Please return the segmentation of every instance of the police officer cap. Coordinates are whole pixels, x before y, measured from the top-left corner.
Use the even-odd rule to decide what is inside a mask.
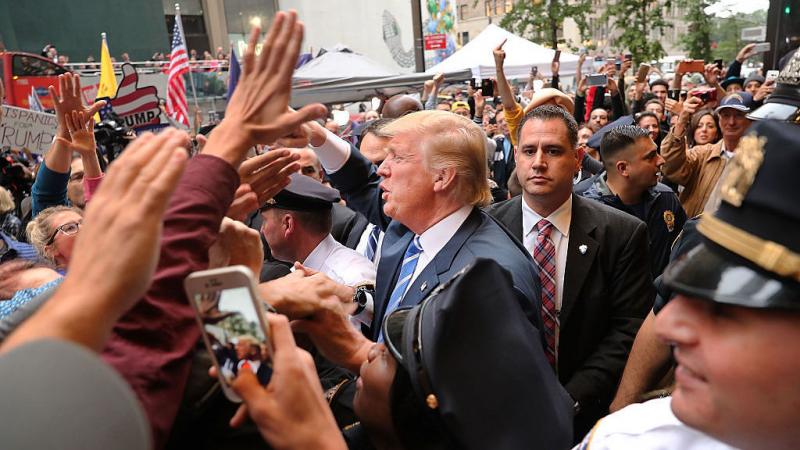
[[[338,191],[324,185],[316,180],[304,175],[295,173],[290,176],[290,184],[264,205],[264,209],[269,208],[277,208],[286,210],[303,211],[329,210],[332,208],[332,204],[340,201],[340,196]]]
[[[466,449],[511,448],[542,448],[553,449],[570,448],[572,436],[572,403],[558,381],[544,354],[540,332],[527,319],[520,302],[530,302],[515,291],[510,274],[493,260],[478,259],[432,293],[416,307],[395,310],[384,319],[383,330],[387,348],[408,373],[415,392],[422,404],[441,419],[448,435]]]
[[[776,308],[800,310],[800,206],[796,197],[800,184],[796,171],[800,164],[800,154],[795,147],[800,140],[800,128],[776,121],[762,121],[756,123],[740,141],[734,156],[728,163],[724,177],[720,181],[721,205],[715,214],[702,217],[697,228],[704,242],[665,270],[665,281],[676,292],[717,302],[755,308]]]
[[[769,96],[761,107],[750,113],[747,117],[754,120],[772,119],[800,124],[800,51],[797,51],[791,58],[780,73],[776,81],[775,90]]]

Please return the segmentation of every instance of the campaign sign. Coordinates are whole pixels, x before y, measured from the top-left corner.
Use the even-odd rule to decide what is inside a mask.
[[[122,120],[127,127],[137,131],[144,129],[150,129],[161,124],[161,112],[156,86],[138,86],[138,75],[134,67],[129,64],[122,64],[123,77],[114,98],[110,99],[110,107]]]
[[[16,107],[3,105],[3,116],[0,125],[0,148],[9,147],[16,150],[28,149],[33,153],[44,154],[50,146],[56,133],[57,124],[56,115],[44,113]]]

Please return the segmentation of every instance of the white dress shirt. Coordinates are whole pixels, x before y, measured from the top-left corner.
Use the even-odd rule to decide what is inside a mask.
[[[460,208],[435,224],[419,235],[419,243],[422,249],[416,266],[408,287],[412,285],[418,276],[452,238],[460,227],[466,220],[474,207],[468,205]]]
[[[569,233],[573,200],[571,194],[566,202],[545,218],[553,225],[550,236],[555,248],[556,288],[556,310],[560,312],[562,302],[565,270],[569,239]],[[528,252],[533,256],[537,234],[534,230],[535,225],[543,218],[529,207],[523,199],[522,204],[523,234],[523,243]]]
[[[337,282],[351,287],[366,282],[375,284],[376,276],[376,268],[370,260],[357,252],[341,244],[329,234],[315,248],[302,263],[306,267],[323,273]],[[352,318],[362,323],[370,324],[373,316],[374,304],[368,301],[364,310]]]
[[[350,144],[328,130],[326,130],[326,141],[318,147],[310,146],[315,151],[322,166],[327,173],[334,173],[343,167],[349,158],[351,150]]]

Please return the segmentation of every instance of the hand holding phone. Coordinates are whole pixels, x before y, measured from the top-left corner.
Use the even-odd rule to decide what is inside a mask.
[[[605,74],[592,74],[587,77],[587,86],[591,87],[594,86],[606,86],[608,83],[608,76]]]
[[[233,391],[232,384],[242,370],[248,370],[255,374],[262,386],[268,383],[272,373],[271,363],[272,349],[269,330],[263,305],[256,293],[253,273],[246,266],[232,266],[223,268],[194,272],[184,280],[184,287],[190,302],[194,308],[203,339],[218,375],[224,394],[230,401],[241,402],[241,398]]]
[[[779,71],[777,70],[768,70],[766,74],[765,81],[766,82],[777,79],[779,75]]]
[[[705,69],[705,64],[703,60],[684,60],[679,63],[678,67],[676,72],[684,74],[689,73],[704,73]]]
[[[755,44],[752,50],[755,53],[762,53],[769,52],[771,48],[771,44],[768,42],[761,42],[763,43],[759,43]]]
[[[637,74],[637,83],[642,83],[646,82],[651,67],[649,64],[643,63],[639,65],[639,68]]]
[[[556,49],[554,55],[553,62],[559,62],[560,60],[561,50]]]

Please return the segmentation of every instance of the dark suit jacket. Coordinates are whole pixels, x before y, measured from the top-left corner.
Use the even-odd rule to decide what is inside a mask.
[[[413,306],[420,302],[436,287],[447,280],[478,257],[492,258],[512,274],[514,286],[518,292],[521,306],[537,329],[541,330],[540,305],[540,291],[538,275],[529,254],[506,230],[480,209],[475,208],[446,245],[425,268],[409,288],[400,306]],[[407,247],[414,236],[413,232],[397,221],[393,221],[383,214],[381,194],[378,186],[380,179],[374,166],[352,146],[351,157],[343,167],[336,172],[328,175],[332,183],[340,192],[350,207],[366,216],[371,223],[380,224],[385,232],[380,259],[377,270],[375,312],[371,330],[372,337],[377,338],[389,298],[399,275],[402,260]]]
[[[636,218],[605,205],[573,195],[573,202],[560,319],[558,377],[573,398],[578,401],[582,412],[576,418],[576,433],[587,432],[597,419],[606,413],[622,373],[629,352],[638,329],[652,305],[655,294],[649,267],[647,232],[645,224]],[[522,241],[522,195],[510,200],[490,206],[488,211]],[[585,253],[579,252],[580,245],[586,245]]]

